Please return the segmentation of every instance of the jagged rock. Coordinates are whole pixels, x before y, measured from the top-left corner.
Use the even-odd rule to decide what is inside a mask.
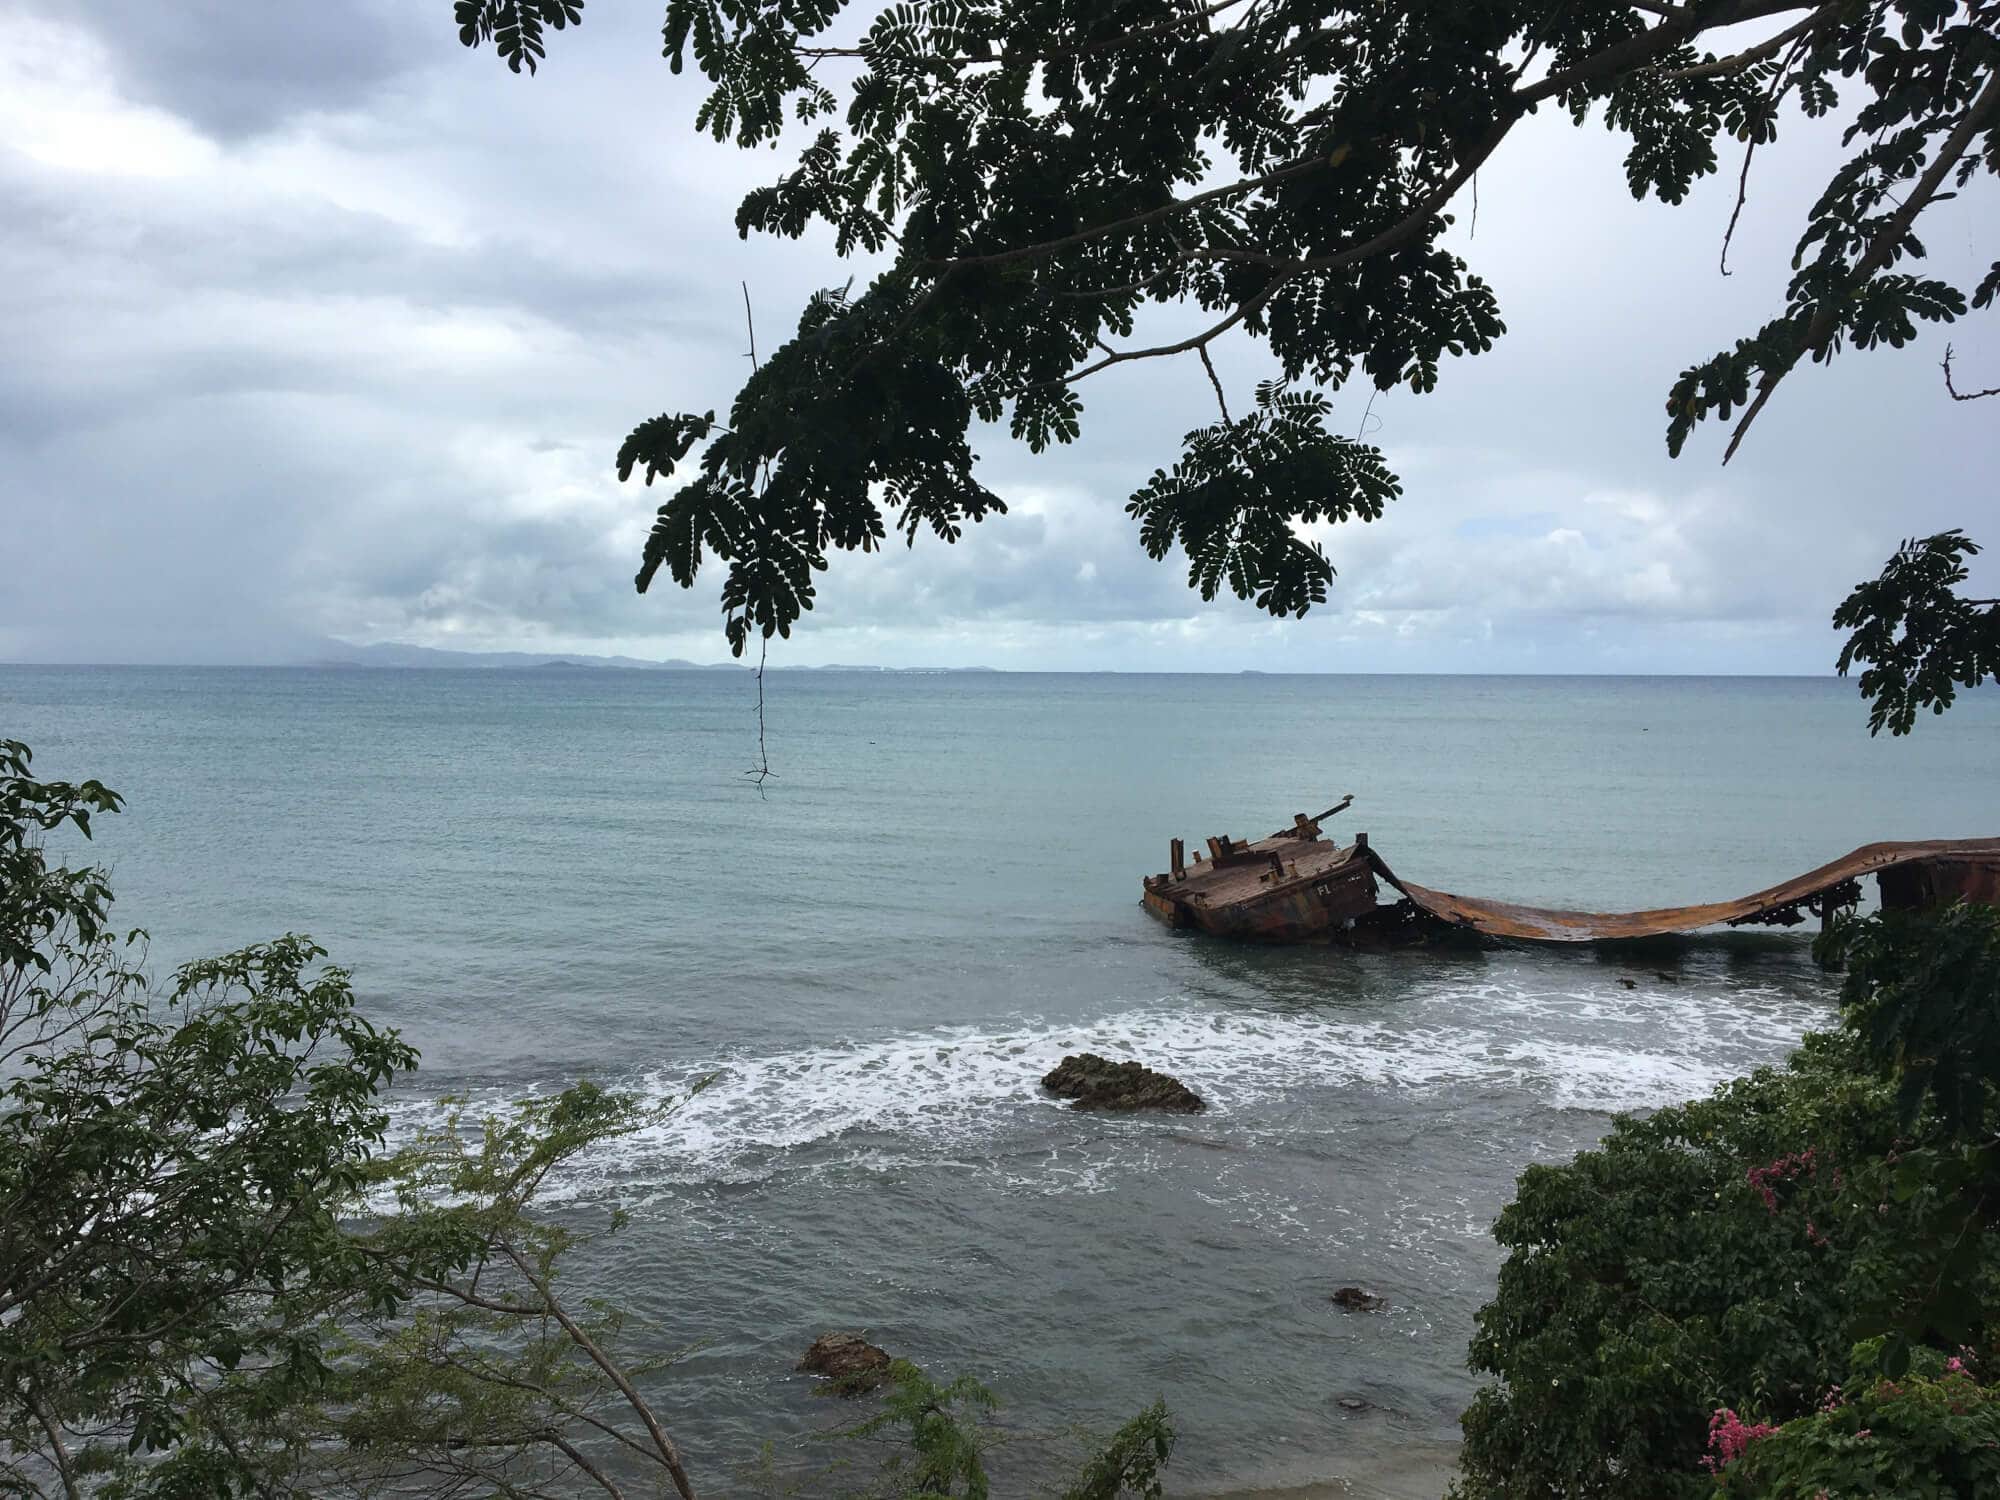
[[[1073,1100],[1078,1109],[1114,1111],[1157,1110],[1182,1113],[1198,1112],[1206,1107],[1202,1099],[1177,1080],[1134,1061],[1113,1062],[1093,1053],[1070,1055],[1042,1079],[1042,1086],[1057,1096]]]
[[[822,1334],[814,1341],[797,1367],[798,1371],[827,1376],[832,1391],[843,1396],[859,1395],[877,1388],[887,1382],[892,1361],[887,1352],[852,1332],[831,1331]]]
[[[1357,1287],[1340,1287],[1330,1298],[1337,1305],[1350,1311],[1375,1310],[1385,1305],[1385,1299],[1377,1295],[1368,1293]]]

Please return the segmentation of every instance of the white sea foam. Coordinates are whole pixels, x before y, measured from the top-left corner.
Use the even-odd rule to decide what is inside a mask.
[[[1257,1012],[1162,1004],[1086,1022],[1052,1023],[1027,1017],[996,1026],[944,1027],[763,1054],[745,1050],[644,1072],[628,1084],[656,1103],[682,1097],[698,1077],[710,1084],[659,1122],[619,1144],[608,1171],[667,1183],[747,1181],[836,1158],[850,1167],[885,1160],[950,1161],[955,1153],[981,1155],[1059,1104],[1041,1093],[1037,1081],[1066,1053],[1085,1050],[1142,1060],[1180,1077],[1210,1101],[1207,1131],[1275,1098],[1315,1090],[1520,1092],[1550,1108],[1608,1112],[1652,1108],[1696,1096],[1755,1065],[1780,1058],[1825,1012],[1794,994],[1739,988],[1729,991],[1545,990],[1504,982],[1444,983],[1366,1019],[1335,1011]],[[1036,1161],[1034,1178],[1048,1190],[1087,1191],[1103,1185],[1100,1161]],[[1113,1132],[1133,1127],[1101,1120],[1093,1128]]]

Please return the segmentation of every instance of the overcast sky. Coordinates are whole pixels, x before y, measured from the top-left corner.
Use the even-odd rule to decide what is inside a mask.
[[[664,410],[724,408],[746,369],[739,279],[748,279],[766,348],[791,325],[808,290],[848,277],[823,241],[738,241],[734,202],[790,159],[720,146],[690,130],[699,89],[658,57],[659,4],[595,0],[533,80],[459,47],[445,0],[352,0],[289,6],[204,0],[0,0],[0,311],[8,334],[0,358],[0,661],[261,661],[309,657],[321,639],[722,659],[717,575],[637,597],[630,582],[659,491],[616,484],[611,455],[635,421]],[[1827,613],[1902,537],[1960,524],[2000,549],[2000,402],[1951,404],[1938,378],[1944,335],[1792,376],[1726,471],[1715,430],[1666,459],[1661,404],[1672,377],[1776,312],[1803,213],[1839,154],[1834,138],[1798,125],[1759,158],[1727,280],[1716,265],[1736,163],[1678,210],[1630,202],[1615,137],[1539,117],[1480,175],[1478,225],[1464,252],[1497,289],[1510,332],[1491,355],[1447,365],[1438,394],[1378,397],[1368,426],[1406,481],[1385,520],[1325,536],[1339,574],[1325,608],[1281,624],[1232,599],[1202,605],[1178,560],[1148,561],[1121,504],[1213,409],[1198,365],[1127,366],[1085,382],[1085,441],[1036,457],[995,431],[981,440],[986,479],[1013,507],[959,544],[835,559],[816,608],[773,661],[1164,670],[1821,672],[1838,650]],[[1986,180],[1925,220],[1924,241],[1960,284],[1996,254],[2000,213]],[[1951,330],[1965,380],[2000,385],[2000,319],[1989,312]],[[1267,367],[1246,343],[1219,360],[1242,404]],[[1361,426],[1366,390],[1336,397],[1341,423]]]

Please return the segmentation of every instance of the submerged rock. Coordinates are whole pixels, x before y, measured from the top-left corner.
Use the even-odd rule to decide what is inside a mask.
[[[1157,1110],[1182,1113],[1194,1113],[1206,1108],[1203,1100],[1176,1079],[1132,1061],[1113,1062],[1093,1053],[1069,1055],[1042,1079],[1042,1086],[1056,1096],[1073,1100],[1079,1109],[1114,1111]]]
[[[1359,1397],[1349,1395],[1337,1398],[1337,1403],[1341,1408],[1351,1411],[1362,1411],[1370,1409],[1371,1403],[1364,1399]]]
[[[832,1392],[845,1396],[859,1395],[875,1389],[888,1381],[892,1359],[885,1351],[852,1332],[830,1331],[822,1334],[814,1341],[797,1367],[798,1371],[827,1376]]]
[[[1358,1287],[1348,1286],[1339,1289],[1331,1295],[1331,1300],[1337,1305],[1348,1310],[1377,1310],[1385,1305],[1385,1299],[1380,1296],[1368,1293]]]

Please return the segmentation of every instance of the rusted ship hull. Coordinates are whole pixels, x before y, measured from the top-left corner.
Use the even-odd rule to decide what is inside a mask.
[[[1434,890],[1399,878],[1360,833],[1349,847],[1322,837],[1320,823],[1348,805],[1346,801],[1316,818],[1297,815],[1292,826],[1264,839],[1241,844],[1225,836],[1208,840],[1208,854],[1185,860],[1181,840],[1172,841],[1169,871],[1144,878],[1143,905],[1170,926],[1195,928],[1224,937],[1293,942],[1352,933],[1359,937],[1405,930],[1411,921],[1491,938],[1557,943],[1602,942],[1684,933],[1719,925],[1794,925],[1813,915],[1822,921],[1860,902],[1862,878],[1874,876],[1885,909],[1928,907],[1963,898],[2000,906],[2000,839],[1938,840],[1870,844],[1786,882],[1735,900],[1619,913],[1540,908]],[[1396,894],[1384,902],[1383,886]]]
[[[1363,839],[1346,848],[1321,837],[1320,821],[1338,812],[1344,803],[1315,819],[1298,814],[1292,826],[1264,839],[1241,844],[1225,836],[1208,840],[1207,858],[1198,852],[1189,863],[1180,840],[1172,841],[1169,871],[1145,878],[1142,899],[1148,911],[1171,926],[1196,928],[1220,936],[1281,942],[1305,940],[1344,930],[1380,905],[1376,872]]]
[[[1283,942],[1304,940],[1339,930],[1380,905],[1373,868],[1363,859],[1346,868],[1293,877],[1248,899],[1217,904],[1187,900],[1168,888],[1147,887],[1142,898],[1148,910],[1172,927],[1194,927],[1221,936]]]

